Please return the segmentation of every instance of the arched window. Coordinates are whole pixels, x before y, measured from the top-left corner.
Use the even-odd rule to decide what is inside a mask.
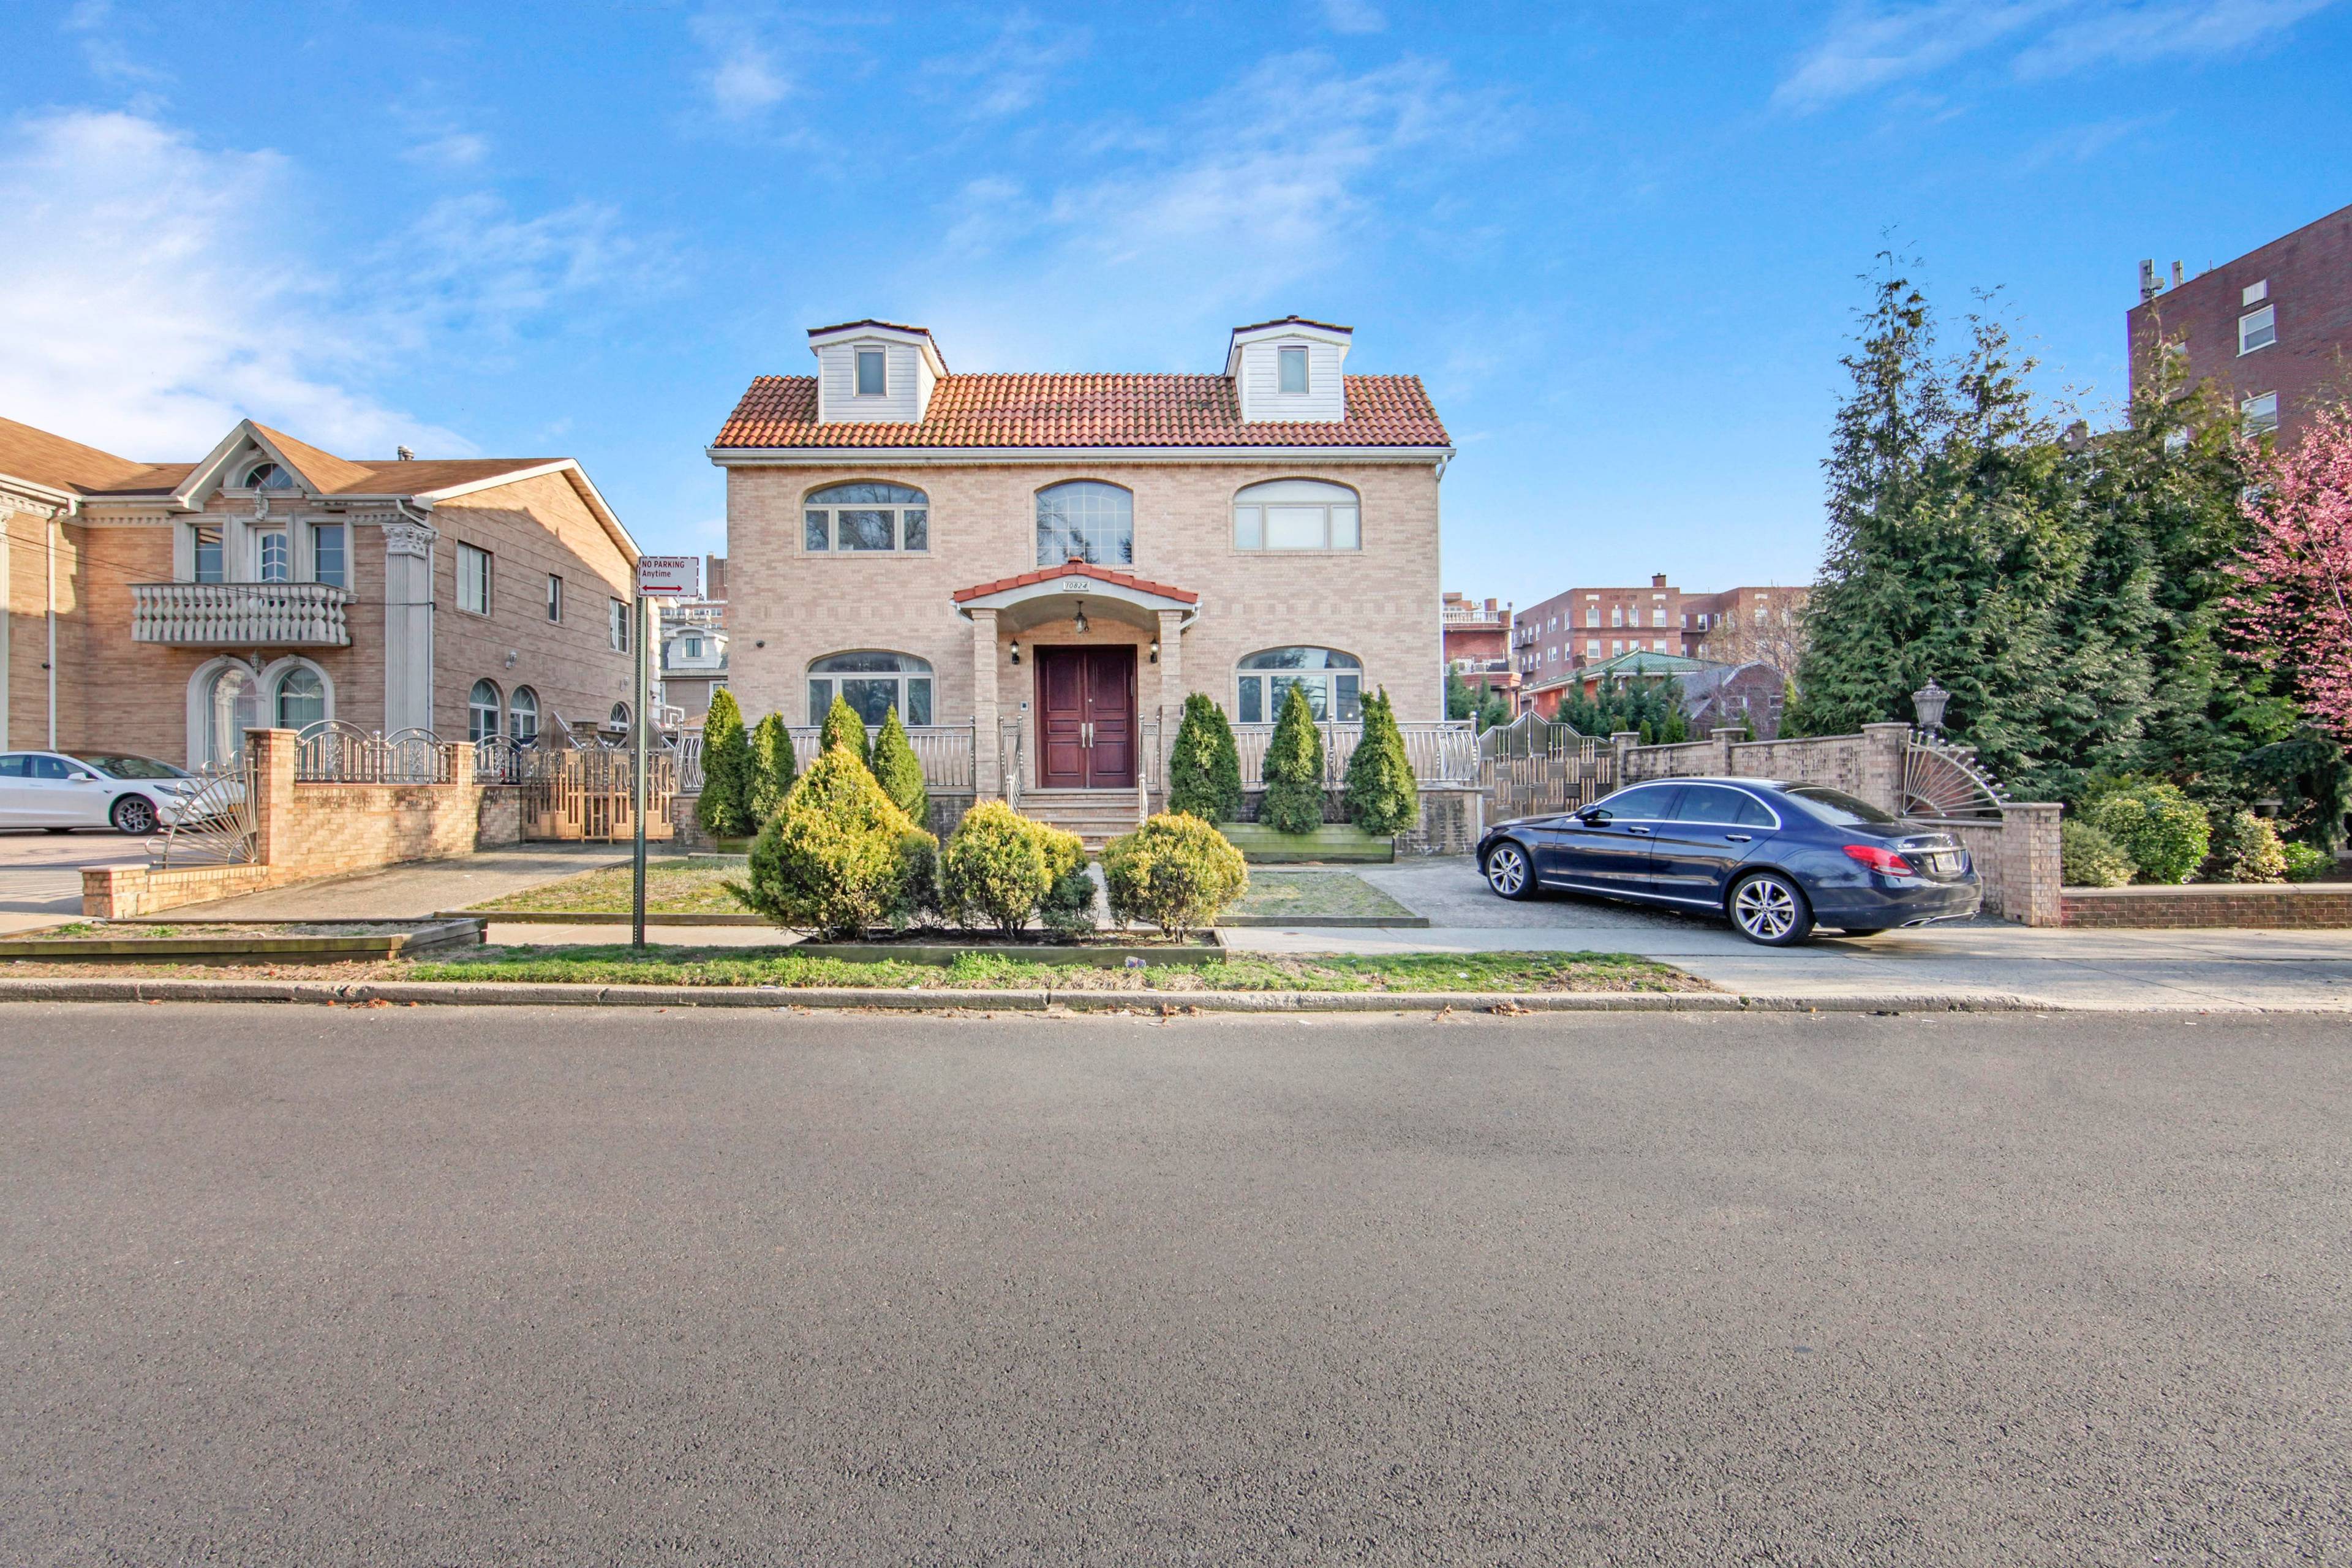
[[[1271,722],[1277,718],[1292,687],[1299,688],[1315,720],[1360,721],[1361,661],[1350,654],[1320,647],[1293,647],[1264,650],[1241,659],[1238,668],[1238,721],[1247,723]]]
[[[275,697],[275,723],[277,728],[299,731],[328,717],[326,687],[320,673],[314,668],[299,665],[285,671],[277,680]]]
[[[1297,479],[1269,481],[1246,487],[1236,493],[1234,510],[1234,542],[1236,549],[1246,551],[1353,551],[1360,548],[1360,501],[1357,492],[1339,484]]]
[[[809,723],[821,724],[836,693],[870,726],[880,724],[887,713],[897,710],[904,724],[925,725],[932,722],[933,701],[932,667],[927,661],[907,655],[877,651],[859,651],[836,654],[811,662],[808,679]]]
[[[260,726],[260,702],[258,686],[251,668],[240,663],[229,663],[208,679],[205,703],[205,729],[203,763],[222,768],[236,761],[244,750],[246,730]]]
[[[283,490],[294,488],[293,477],[275,462],[264,461],[255,466],[245,474],[244,488],[257,490]]]
[[[470,742],[478,742],[496,737],[500,733],[501,701],[499,689],[494,682],[483,678],[474,683],[467,700],[467,735]]]
[[[903,485],[877,482],[852,482],[826,487],[811,492],[805,500],[803,550],[812,552],[908,552],[928,551],[928,499],[923,491]]]
[[[520,686],[514,689],[509,701],[510,729],[511,738],[518,746],[529,747],[536,744],[539,730],[539,701],[534,689],[527,686]]]
[[[608,728],[618,731],[628,731],[631,726],[631,710],[626,702],[615,702],[608,714]]]
[[[1128,565],[1133,563],[1133,505],[1130,492],[1116,485],[1092,480],[1076,480],[1055,485],[1036,492],[1037,561],[1040,565],[1058,565],[1074,559],[1104,565]]]

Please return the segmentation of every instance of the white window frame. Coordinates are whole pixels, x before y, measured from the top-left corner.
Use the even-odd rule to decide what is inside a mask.
[[[539,696],[534,688],[526,683],[513,689],[507,698],[509,735],[518,746],[535,746],[540,731],[541,706]],[[526,717],[529,722],[529,734],[522,732]]]
[[[2242,291],[2242,307],[2250,307],[2265,301],[2268,298],[2268,280],[2264,279],[2247,286]]]
[[[1321,689],[1324,709],[1317,721],[1359,722],[1361,717],[1360,702],[1367,675],[1360,657],[1319,645],[1288,645],[1253,651],[1234,666],[1234,721],[1270,726],[1277,721],[1290,684],[1305,684]],[[1295,647],[1354,661],[1349,664],[1289,668],[1249,666],[1249,660],[1284,652]],[[1256,694],[1261,718],[1247,719],[1250,683],[1258,682]],[[1345,710],[1351,700],[1356,709],[1352,715]]]
[[[2242,315],[2238,323],[2239,343],[2238,353],[2242,356],[2273,345],[2277,342],[2275,305],[2264,305],[2259,309]]]
[[[456,549],[457,606],[461,612],[486,617],[491,616],[494,600],[494,557],[491,552],[460,541]],[[476,601],[469,604],[469,589]]]
[[[801,552],[809,556],[853,559],[897,555],[928,555],[929,552],[931,502],[926,491],[891,480],[867,479],[835,481],[806,493],[802,500]],[[845,512],[880,512],[888,516],[891,543],[883,549],[850,549],[842,545],[841,515]],[[833,491],[861,484],[887,485],[905,491],[918,499],[866,502],[819,499]],[[924,542],[910,548],[907,542],[910,513],[919,520]],[[810,543],[811,527],[822,529],[823,544]]]
[[[253,530],[252,538],[253,564],[256,582],[277,584],[291,583],[296,580],[295,542],[290,529],[283,526]],[[281,558],[278,574],[272,576],[268,563],[268,553],[273,541],[280,547]]]
[[[310,580],[350,590],[352,585],[352,557],[351,527],[345,521],[315,521],[308,524],[307,534],[309,552],[308,570]],[[341,560],[339,578],[331,579],[321,574],[320,540],[331,533],[337,538]]]
[[[1277,350],[1277,392],[1279,395],[1292,396],[1307,395],[1311,394],[1311,370],[1308,351],[1304,345],[1282,345]],[[1294,387],[1289,384],[1291,368],[1296,365],[1297,384]]]
[[[843,694],[843,685],[848,681],[891,686],[890,705],[906,726],[937,723],[938,679],[930,662],[915,656],[887,649],[839,649],[810,661],[803,671],[811,726],[821,726],[835,697]],[[883,657],[898,661],[896,668],[865,670],[820,668],[835,659]],[[913,717],[917,684],[920,686],[925,718],[919,720]]]
[[[1236,491],[1232,503],[1232,547],[1236,553],[1293,555],[1361,553],[1363,547],[1362,499],[1354,488],[1330,480],[1303,476],[1255,482]],[[1319,511],[1320,544],[1276,545],[1271,542],[1270,513],[1277,510],[1287,512]],[[1318,494],[1284,496],[1275,492],[1285,486],[1311,487]]]
[[[618,598],[608,598],[608,641],[612,651],[626,654],[630,651],[630,616],[628,602]]]
[[[852,394],[854,397],[879,399],[887,397],[888,375],[887,351],[878,347],[858,346],[853,349],[852,374]],[[878,386],[870,393],[865,389],[865,369],[869,361],[876,366]]]
[[[2278,393],[2272,392],[2257,395],[2242,400],[2240,406],[2242,425],[2247,435],[2255,437],[2275,431],[2279,425]]]

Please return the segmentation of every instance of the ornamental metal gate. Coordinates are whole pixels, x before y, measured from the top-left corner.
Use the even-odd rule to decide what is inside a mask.
[[[1580,809],[1613,791],[1618,784],[1616,754],[1606,741],[1580,734],[1571,726],[1528,711],[1508,724],[1493,727],[1477,738],[1480,781],[1488,796],[1491,816],[1498,820]]]

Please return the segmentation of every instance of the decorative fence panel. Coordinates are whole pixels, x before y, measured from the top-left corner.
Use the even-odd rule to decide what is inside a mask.
[[[1400,722],[1399,728],[1421,787],[1477,787],[1480,783],[1478,742],[1472,721]],[[1361,737],[1361,724],[1328,721],[1318,725],[1324,746],[1326,787],[1338,788],[1343,784],[1347,767]],[[1244,788],[1253,789],[1264,786],[1263,760],[1276,728],[1273,724],[1234,724]]]
[[[259,837],[257,807],[259,787],[257,761],[249,746],[225,767],[199,772],[197,787],[181,801],[172,823],[145,843],[151,867],[157,869],[251,864],[257,859]]]
[[[432,731],[411,727],[387,734],[366,731],[341,721],[323,721],[304,728],[297,737],[296,780],[308,783],[395,784],[447,784],[455,778],[456,746],[443,742]]]
[[[1493,728],[1476,739],[1480,780],[1488,795],[1493,816],[1502,819],[1579,809],[1618,787],[1616,753],[1606,742],[1581,734],[1571,726],[1528,712],[1508,724]]]
[[[581,748],[523,752],[524,837],[530,839],[609,842],[634,837],[635,757],[630,751]],[[677,767],[673,757],[656,753],[648,757],[646,833],[648,839],[668,839],[675,832],[669,804],[677,790]]]

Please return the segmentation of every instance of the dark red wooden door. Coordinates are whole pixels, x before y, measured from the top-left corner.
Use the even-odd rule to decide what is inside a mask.
[[[1038,784],[1041,788],[1121,787],[1134,785],[1137,752],[1134,648],[1116,647],[1043,647],[1036,650]]]

